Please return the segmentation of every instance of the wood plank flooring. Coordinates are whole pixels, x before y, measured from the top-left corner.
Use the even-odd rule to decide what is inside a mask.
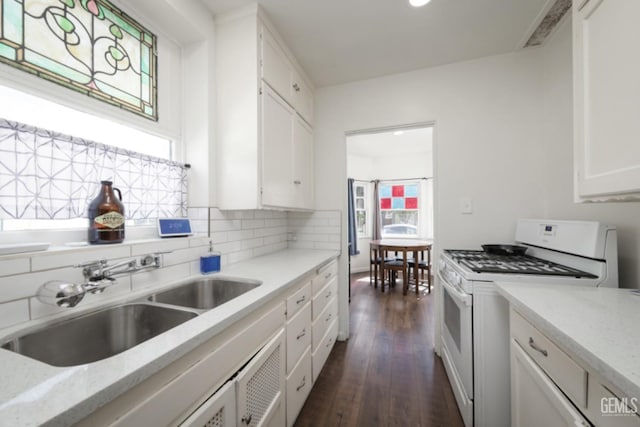
[[[464,426],[441,360],[433,351],[434,333],[434,294],[422,294],[419,299],[411,292],[404,298],[400,284],[384,294],[370,286],[368,273],[352,274],[352,297],[350,306],[351,338],[345,342],[337,342],[295,423],[295,427],[318,426],[364,426],[368,427],[379,426]]]

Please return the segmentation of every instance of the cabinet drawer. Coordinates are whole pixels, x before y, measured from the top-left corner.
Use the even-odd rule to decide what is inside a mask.
[[[317,274],[314,278],[312,282],[312,294],[315,296],[329,281],[332,277],[337,276],[338,264],[335,260],[327,265],[319,269]]]
[[[637,398],[633,399],[629,398],[621,398],[617,396],[608,388],[599,382],[594,380],[593,376],[589,376],[588,409],[587,413],[594,425],[603,425],[614,427],[640,427],[640,416],[637,415],[640,410],[640,403]]]
[[[337,297],[333,296],[325,308],[315,320],[312,325],[312,347],[314,351],[319,346],[322,339],[326,333],[333,320],[337,319],[338,306]]]
[[[529,355],[558,385],[579,407],[585,408],[587,403],[587,372],[572,359],[518,313],[511,309],[510,323],[512,336]]]
[[[313,351],[312,356],[312,370],[313,382],[315,382],[327,359],[336,340],[338,332],[338,323],[336,318],[330,326],[326,334],[323,338],[318,348]]]
[[[325,308],[331,300],[337,293],[337,277],[334,277],[324,288],[313,297],[312,304],[312,316],[313,320],[317,319],[320,314]]]
[[[287,426],[293,425],[311,389],[312,383],[311,356],[311,351],[308,347],[287,379],[286,389],[287,391],[286,397],[287,403],[286,407],[287,419]]]
[[[287,322],[286,331],[287,351],[286,349],[287,359],[286,367],[287,373],[291,371],[297,362],[300,356],[310,344],[312,335],[311,328],[311,306],[308,302],[296,315],[296,316]]]
[[[286,310],[288,318],[292,318],[307,302],[311,301],[311,285],[309,280],[305,285],[293,294],[287,298],[286,303]]]

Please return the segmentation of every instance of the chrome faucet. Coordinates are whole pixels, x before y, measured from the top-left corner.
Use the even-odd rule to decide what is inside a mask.
[[[101,293],[104,289],[117,283],[115,276],[130,274],[135,272],[161,267],[161,259],[159,253],[144,255],[140,260],[136,259],[132,259],[109,266],[106,259],[94,261],[74,266],[82,269],[85,283],[79,284],[56,280],[46,282],[39,288],[36,294],[38,300],[46,304],[54,305],[60,307],[67,308],[76,306],[84,297],[88,293]]]

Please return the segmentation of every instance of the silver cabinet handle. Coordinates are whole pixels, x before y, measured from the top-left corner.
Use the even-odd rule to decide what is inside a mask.
[[[325,321],[327,322],[332,318],[332,314],[329,314]]]
[[[296,92],[299,92],[300,91],[300,87],[296,82],[295,84],[294,82],[293,87]]]
[[[301,302],[305,301],[306,296],[303,295],[300,299],[296,301],[296,304],[300,304]]]
[[[302,182],[299,180],[295,180],[292,182],[296,185],[300,185]]]
[[[296,391],[298,391],[304,387],[306,382],[306,376],[303,376],[302,382],[296,389]]]
[[[306,327],[305,330],[304,328],[300,334],[296,336],[297,341],[298,340],[306,335]]]
[[[540,353],[545,357],[549,356],[547,350],[541,349],[534,341],[532,337],[529,337],[529,346],[534,350]]]
[[[333,294],[331,293],[333,292],[329,291],[326,296],[326,298],[328,298]]]
[[[324,277],[326,279],[328,279],[331,275],[331,273],[327,273]]]
[[[247,425],[249,425],[251,422],[252,418],[252,414],[247,414],[249,415],[246,415],[240,420]]]

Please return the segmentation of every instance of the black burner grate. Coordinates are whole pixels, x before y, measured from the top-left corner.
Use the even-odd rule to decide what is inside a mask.
[[[444,250],[455,262],[477,273],[531,274],[532,275],[565,276],[580,278],[598,278],[594,275],[577,269],[530,256],[526,255],[501,255],[489,254],[480,250]]]

